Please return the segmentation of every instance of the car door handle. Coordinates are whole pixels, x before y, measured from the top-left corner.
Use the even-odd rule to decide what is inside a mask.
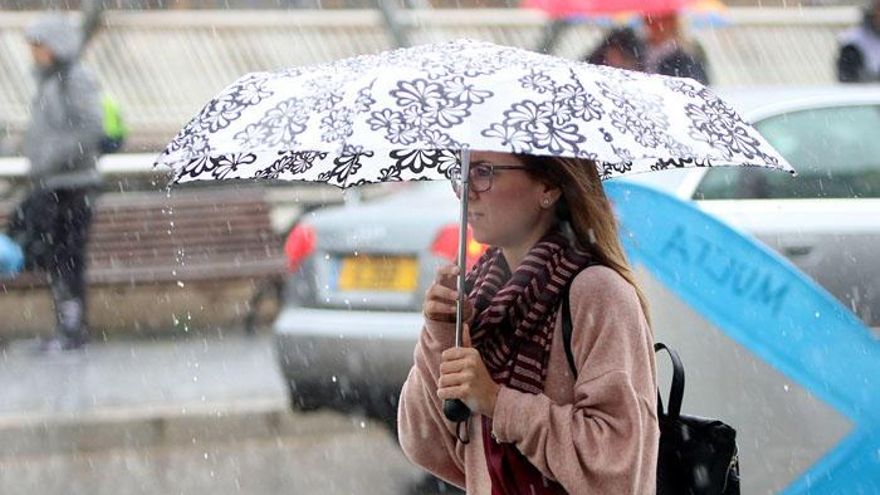
[[[782,248],[784,255],[788,257],[800,257],[805,256],[811,253],[814,247],[810,245],[789,245]]]

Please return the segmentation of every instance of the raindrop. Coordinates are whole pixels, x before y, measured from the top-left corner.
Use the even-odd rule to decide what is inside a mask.
[[[331,381],[334,383],[338,382],[337,381],[337,377],[335,375],[331,377]]]
[[[360,421],[359,426],[361,427],[359,428],[365,429],[366,427],[366,425],[364,421]]]
[[[182,288],[186,286],[185,285],[182,281],[178,281],[177,284],[178,286]]]
[[[790,390],[790,386],[788,384],[784,384],[783,387],[784,391],[788,392]]]

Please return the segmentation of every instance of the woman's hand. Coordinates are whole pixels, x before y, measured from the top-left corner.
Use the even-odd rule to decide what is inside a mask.
[[[501,387],[491,377],[478,351],[471,347],[469,325],[465,325],[463,331],[463,346],[448,349],[441,354],[442,359],[437,394],[441,400],[450,399],[460,399],[474,412],[489,417],[493,417],[496,400]]]
[[[456,323],[456,308],[458,293],[456,289],[459,270],[458,265],[450,264],[439,267],[434,281],[427,291],[423,305],[423,314],[427,320],[444,323]],[[473,306],[466,297],[464,303],[464,321],[469,323],[474,314]]]

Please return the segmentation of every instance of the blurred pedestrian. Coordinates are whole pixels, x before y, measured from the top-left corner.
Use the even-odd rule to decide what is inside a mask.
[[[862,23],[858,26],[843,33],[840,37],[840,47],[837,62],[837,77],[840,82],[880,82],[880,0],[874,0],[864,11]]]
[[[606,35],[596,48],[587,55],[584,60],[589,63],[597,65],[604,65],[628,70],[639,71],[643,70],[643,59],[645,51],[644,44],[632,28],[614,28]]]
[[[56,336],[42,343],[45,350],[63,350],[80,348],[88,339],[86,312],[85,253],[87,237],[92,217],[92,205],[101,182],[96,166],[100,143],[104,136],[99,87],[95,77],[79,60],[84,35],[71,21],[59,14],[52,14],[40,18],[28,27],[25,34],[33,58],[37,89],[31,105],[31,119],[25,136],[24,153],[30,163],[30,191],[13,216],[10,227],[10,235],[24,246],[28,267],[43,270],[48,276],[56,317]]]
[[[402,389],[398,418],[400,443],[407,457],[433,474],[473,493],[537,494],[558,493],[644,494],[654,492],[659,439],[652,333],[646,318],[646,305],[621,246],[614,217],[594,163],[571,159],[474,151],[470,170],[469,223],[475,240],[490,246],[467,276],[464,346],[454,348],[457,265],[442,266],[424,301],[425,323],[414,353],[414,364]],[[568,286],[573,333],[571,344],[577,375],[572,377],[562,340],[562,297]],[[444,399],[460,399],[473,411],[470,419],[457,425],[449,422],[442,413]]]
[[[705,53],[702,48],[696,41],[685,37],[681,30],[679,16],[676,12],[648,14],[643,17],[647,44],[644,62],[646,72],[671,76],[692,78],[704,84],[709,83]]]

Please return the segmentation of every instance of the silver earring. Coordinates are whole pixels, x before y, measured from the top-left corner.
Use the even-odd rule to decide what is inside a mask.
[[[550,206],[550,201],[548,198],[544,198],[542,201],[542,204],[545,208]]]

